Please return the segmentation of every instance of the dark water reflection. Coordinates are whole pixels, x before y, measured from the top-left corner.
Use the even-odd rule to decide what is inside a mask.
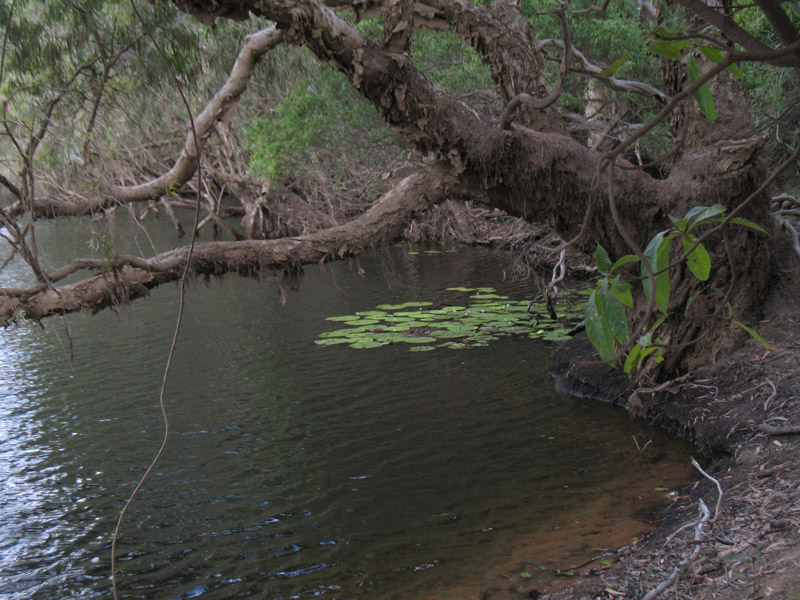
[[[632,422],[620,411],[557,393],[545,372],[550,346],[525,339],[505,338],[483,348],[413,353],[398,345],[369,350],[314,346],[316,335],[334,327],[324,317],[374,308],[375,304],[413,300],[451,301],[447,286],[492,285],[515,298],[531,297],[529,283],[502,281],[510,261],[505,255],[469,249],[453,254],[411,256],[402,250],[326,268],[308,268],[303,288],[282,308],[272,283],[235,279],[195,284],[189,296],[183,332],[167,392],[172,434],[166,455],[132,507],[119,546],[120,590],[128,598],[303,598],[392,598],[475,597],[488,585],[513,585],[497,576],[517,567],[521,559],[561,567],[644,528],[637,516],[688,476],[686,447],[658,432]],[[109,541],[119,509],[158,447],[162,428],[156,400],[176,310],[177,290],[169,285],[122,312],[49,320],[44,329],[28,324],[2,332],[0,400],[0,598],[100,597],[109,595]],[[640,454],[632,437],[652,442]],[[51,238],[74,237],[53,227]]]

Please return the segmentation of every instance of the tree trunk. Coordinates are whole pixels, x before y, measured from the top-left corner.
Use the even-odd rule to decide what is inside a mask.
[[[690,94],[683,102],[683,141],[669,177],[661,181],[633,167],[618,156],[622,148],[602,156],[567,134],[556,109],[529,112],[508,129],[501,128],[498,119],[481,114],[433,85],[414,65],[405,48],[408,41],[397,27],[397,41],[387,32],[385,45],[365,37],[347,21],[316,0],[174,0],[178,7],[208,22],[219,16],[243,17],[248,11],[274,21],[287,42],[305,45],[322,61],[345,74],[356,90],[379,110],[386,122],[425,153],[434,155],[448,167],[439,167],[435,178],[429,170],[400,195],[472,197],[526,219],[550,224],[566,239],[576,238],[578,248],[591,252],[599,241],[615,259],[641,250],[652,236],[670,226],[669,216],[681,217],[692,207],[720,203],[733,210],[755,191],[761,174],[755,165],[762,138],[752,134],[752,123],[736,81],[724,74],[710,82],[720,118],[713,126],[697,111]],[[667,321],[661,331],[669,358],[657,368],[660,377],[708,360],[736,340],[731,322],[716,315],[727,316],[726,301],[740,320],[754,315],[769,280],[771,260],[768,240],[746,228],[732,227],[706,240],[714,268],[710,281],[701,284],[683,266],[672,270],[672,293]],[[505,101],[522,92],[541,98],[547,93],[536,37],[514,4],[497,1],[490,9],[462,0],[432,0],[426,4],[433,18],[445,21],[487,59]],[[199,246],[194,272],[215,274],[228,270],[250,272],[330,258],[379,241],[352,224],[300,239]],[[34,316],[75,309],[58,300],[54,292],[41,292],[42,308],[30,299],[3,307],[4,320],[21,309]],[[120,268],[125,277],[147,289],[166,277],[164,268],[148,273],[133,266]],[[768,227],[767,198],[758,194],[739,215]],[[394,232],[401,213],[376,211]],[[151,267],[186,259],[184,249],[154,262]],[[116,300],[113,293],[104,292],[101,300],[84,300],[84,306],[100,306]],[[698,290],[703,291],[686,314],[685,306]],[[390,239],[382,224],[379,239]],[[634,281],[639,270],[626,273]],[[434,184],[427,193],[421,183]]]

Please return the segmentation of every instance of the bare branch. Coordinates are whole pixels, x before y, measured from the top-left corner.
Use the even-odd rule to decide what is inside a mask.
[[[364,213],[349,223],[304,236],[279,239],[197,243],[190,267],[192,274],[218,276],[228,272],[257,275],[273,269],[296,268],[304,264],[313,264],[357,254],[367,248],[384,244],[396,238],[413,215],[454,194],[478,198],[469,187],[462,183],[455,169],[443,164],[437,164],[405,178]],[[37,320],[53,314],[61,314],[83,310],[97,311],[109,306],[146,296],[151,288],[180,278],[182,270],[186,268],[189,248],[183,247],[146,259],[129,256],[112,256],[107,262],[90,259],[75,261],[52,275],[57,276],[83,268],[100,268],[103,272],[82,281],[57,288],[38,285],[24,289],[0,289],[0,325],[6,325],[16,316],[22,314]]]
[[[616,91],[629,92],[648,97],[664,102],[668,99],[667,95],[647,84],[641,82],[610,77],[604,77],[599,74],[605,69],[590,62],[586,56],[576,48],[571,47],[571,56],[580,63],[580,67],[570,69],[575,72],[592,76],[598,80],[604,85]],[[563,52],[564,46],[564,40],[548,38],[538,41],[540,49],[544,49],[550,46],[554,46]]]
[[[57,199],[36,202],[34,209],[36,216],[75,216],[87,214],[119,204],[144,201],[157,198],[170,189],[178,188],[190,179],[196,170],[197,158],[191,131],[186,134],[184,147],[170,170],[149,182],[132,186],[112,186],[101,195],[84,203],[63,202]],[[196,119],[198,143],[202,144],[212,132],[218,121],[230,119],[237,106],[239,98],[246,88],[259,59],[283,40],[283,34],[274,25],[247,37],[227,80]],[[16,216],[24,210],[20,204],[15,204],[9,211],[10,216]]]

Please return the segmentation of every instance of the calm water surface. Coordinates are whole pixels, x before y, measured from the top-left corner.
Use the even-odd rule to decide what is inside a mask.
[[[167,391],[171,436],[166,454],[130,509],[118,550],[120,592],[126,598],[470,598],[489,586],[514,587],[513,573],[533,569],[520,561],[564,568],[646,529],[642,521],[666,504],[665,493],[690,478],[687,448],[659,432],[633,422],[622,411],[559,393],[545,371],[552,346],[522,338],[504,338],[482,348],[411,353],[403,344],[368,350],[313,344],[319,333],[338,327],[324,317],[372,309],[376,304],[417,300],[458,303],[464,298],[444,289],[453,286],[492,286],[516,299],[532,297],[532,284],[508,281],[509,256],[470,248],[451,254],[413,256],[399,249],[326,268],[308,267],[303,287],[282,308],[273,282],[236,279],[195,283],[189,294],[183,330]],[[43,328],[27,323],[0,333],[0,598],[108,598],[110,541],[118,512],[160,444],[159,386],[177,309],[177,287],[169,285],[124,310],[48,320]],[[69,222],[39,228],[50,263],[87,253],[85,224]],[[174,243],[166,231],[149,233],[158,248]],[[141,231],[133,242],[147,247],[152,241]]]

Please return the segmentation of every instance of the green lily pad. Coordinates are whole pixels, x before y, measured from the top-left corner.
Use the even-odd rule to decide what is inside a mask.
[[[465,331],[459,331],[443,330],[435,332],[435,337],[439,339],[462,338],[469,334]]]
[[[470,297],[477,300],[507,300],[509,297],[490,293],[480,293],[470,296]]]
[[[359,349],[374,348],[386,345],[390,342],[382,342],[371,340],[361,340],[350,344],[350,347]]]
[[[433,302],[419,301],[380,305],[373,310],[358,311],[355,315],[329,317],[332,322],[341,322],[350,328],[320,333],[319,345],[349,344],[353,348],[372,348],[394,343],[405,342],[412,348],[425,348],[417,351],[428,351],[435,347],[440,348],[461,348],[485,346],[491,341],[507,335],[521,335],[551,341],[569,340],[568,328],[583,319],[582,307],[559,304],[556,311],[566,322],[551,320],[543,303],[534,303],[529,300],[513,300],[495,293],[494,288],[485,287],[477,288],[455,287],[447,290],[467,294],[473,292],[469,306],[448,306],[432,308]]]
[[[416,345],[409,348],[409,351],[421,352],[430,351],[434,350],[436,348],[433,346],[420,345]]]
[[[341,344],[350,342],[350,340],[345,338],[328,338],[324,339],[315,340],[315,344],[325,346]]]
[[[413,336],[403,337],[402,341],[407,343],[416,344],[423,344],[437,341],[436,338],[427,336],[419,336],[415,337]]]

